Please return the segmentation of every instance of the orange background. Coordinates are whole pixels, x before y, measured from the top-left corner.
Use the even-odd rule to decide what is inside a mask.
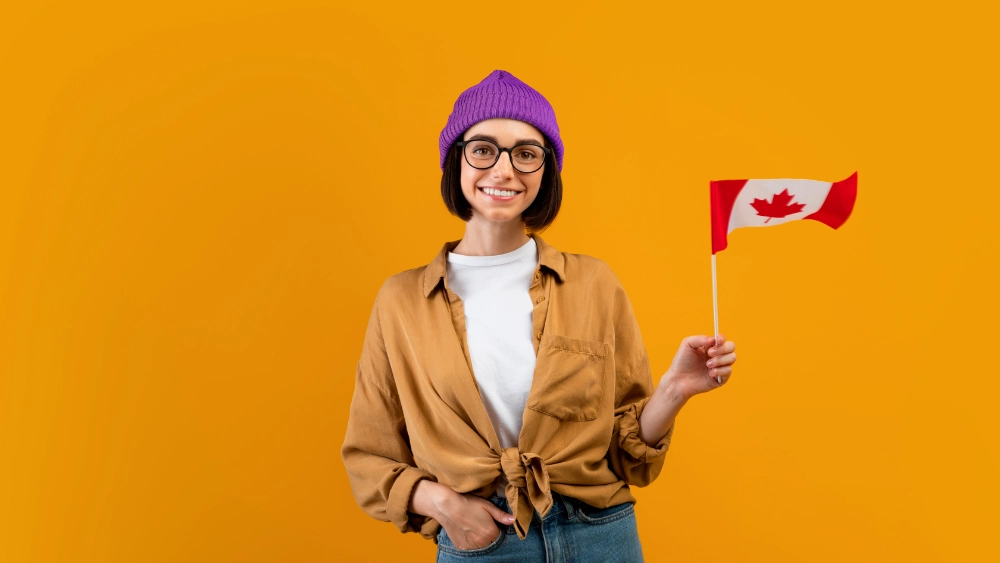
[[[837,231],[812,221],[734,232],[719,259],[720,330],[738,344],[739,360],[729,385],[693,399],[681,413],[663,473],[652,486],[638,490],[637,518],[647,561],[980,561],[1000,559],[997,328],[996,52],[990,17],[969,3],[879,8],[864,2],[629,5],[458,2],[434,7],[282,1],[212,3],[180,1],[164,5],[33,2],[6,5],[0,27],[0,560],[6,562],[433,561],[435,545],[366,516],[354,502],[339,454],[367,317],[384,278],[430,261],[444,241],[462,238],[464,223],[447,214],[439,195],[438,135],[458,94],[496,68],[508,70],[546,95],[556,109],[566,147],[564,209],[543,237],[561,250],[598,256],[612,265],[632,297],[658,381],[684,335],[712,333],[708,181],[727,178],[805,178],[835,181],[859,170],[859,196],[852,218]]]

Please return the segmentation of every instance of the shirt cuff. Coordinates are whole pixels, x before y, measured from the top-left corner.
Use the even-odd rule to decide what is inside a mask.
[[[651,398],[646,398],[641,401],[632,404],[621,416],[619,428],[619,441],[620,449],[639,462],[650,463],[665,455],[669,447],[675,424],[672,424],[663,437],[652,447],[648,445],[639,438],[639,418],[644,407]]]
[[[440,526],[433,518],[407,511],[409,506],[413,491],[418,481],[422,479],[437,480],[434,476],[425,470],[412,466],[407,466],[396,478],[390,491],[386,509],[387,518],[403,533],[417,532],[426,538],[428,533]]]

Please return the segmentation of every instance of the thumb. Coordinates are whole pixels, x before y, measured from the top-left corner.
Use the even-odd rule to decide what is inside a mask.
[[[711,345],[715,343],[715,336],[697,335],[699,336],[692,336],[688,337],[687,342],[689,347],[696,349],[704,348]]]
[[[495,505],[491,502],[487,501],[489,506],[487,508],[493,518],[498,521],[507,524],[513,523],[514,519],[512,514],[508,513]]]

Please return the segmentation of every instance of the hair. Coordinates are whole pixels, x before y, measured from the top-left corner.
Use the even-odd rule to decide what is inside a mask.
[[[538,194],[530,206],[521,214],[527,232],[540,232],[546,229],[555,219],[561,205],[562,189],[561,175],[553,151],[551,160],[546,160]],[[451,213],[466,222],[471,220],[473,212],[472,207],[462,192],[461,177],[462,149],[454,142],[446,155],[441,182],[441,194],[446,206]],[[545,145],[548,149],[551,145],[547,137],[543,135]]]

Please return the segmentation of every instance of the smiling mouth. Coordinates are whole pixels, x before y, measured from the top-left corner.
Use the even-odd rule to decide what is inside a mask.
[[[477,189],[488,195],[496,197],[512,197],[517,195],[521,193],[520,191],[491,188],[478,187]]]

